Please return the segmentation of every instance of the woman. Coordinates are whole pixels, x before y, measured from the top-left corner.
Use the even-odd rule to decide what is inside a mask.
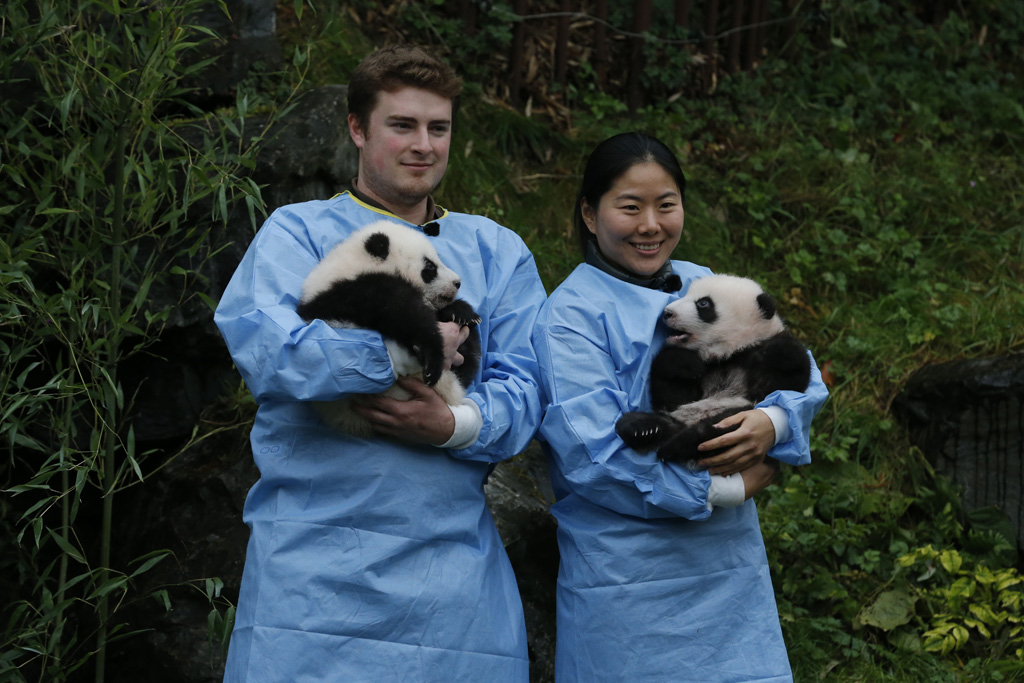
[[[645,681],[784,681],[792,679],[778,617],[755,506],[748,498],[768,485],[775,470],[765,459],[798,465],[809,462],[809,424],[828,395],[815,366],[807,393],[774,392],[756,409],[728,418],[722,425],[739,424],[738,429],[706,443],[701,449],[727,447],[721,455],[701,461],[707,470],[666,463],[627,448],[615,433],[615,422],[626,411],[650,409],[648,377],[652,358],[666,340],[666,330],[659,322],[663,308],[709,269],[669,258],[683,231],[685,178],[673,153],[656,139],[629,132],[601,142],[588,161],[573,218],[586,259],[547,300],[533,329],[547,409],[539,432],[551,458],[561,564],[558,583],[556,679],[559,683]],[[710,474],[740,474],[723,480]]]

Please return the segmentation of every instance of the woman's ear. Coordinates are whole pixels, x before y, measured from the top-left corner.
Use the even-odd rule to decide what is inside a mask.
[[[587,203],[586,199],[581,199],[581,214],[585,224],[590,232],[596,236],[596,211]]]

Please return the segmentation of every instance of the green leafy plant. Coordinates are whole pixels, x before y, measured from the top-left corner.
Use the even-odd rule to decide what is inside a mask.
[[[8,360],[0,371],[3,404],[0,426],[6,456],[0,466],[4,494],[2,538],[4,561],[4,629],[0,649],[0,675],[6,680],[63,680],[91,661],[97,682],[106,678],[106,645],[129,634],[114,617],[120,605],[141,598],[134,589],[140,578],[170,554],[161,550],[116,566],[113,530],[119,493],[144,481],[147,453],[138,451],[132,422],[133,396],[118,373],[122,362],[152,345],[173,314],[202,295],[201,265],[217,248],[206,239],[211,222],[225,220],[236,200],[245,202],[253,219],[263,209],[258,187],[243,177],[262,131],[244,131],[248,97],[241,90],[236,107],[209,120],[187,100],[187,84],[211,64],[196,49],[217,37],[192,20],[208,3],[191,0],[154,4],[12,1],[5,5],[0,76],[5,85],[0,114],[6,134],[0,144],[2,167],[0,257],[0,350]]]
[[[1014,568],[993,569],[973,562],[957,550],[950,549],[938,550],[929,545],[915,550],[900,557],[897,562],[928,607],[927,630],[923,633],[924,649],[942,654],[965,650],[977,655],[987,655],[998,659],[1009,655],[1017,660],[1019,672],[1024,673],[1024,593],[1024,580]]]

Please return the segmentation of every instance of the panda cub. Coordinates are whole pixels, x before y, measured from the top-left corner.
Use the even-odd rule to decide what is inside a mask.
[[[469,304],[456,298],[461,283],[458,275],[444,265],[428,238],[417,230],[388,221],[379,221],[360,229],[330,251],[305,279],[297,313],[307,324],[318,318],[334,328],[364,328],[380,332],[384,338],[397,376],[418,376],[450,405],[458,405],[465,398],[465,391],[474,380],[480,359],[480,343],[476,325],[481,321]],[[348,398],[327,402],[317,402],[317,408],[328,424],[353,435],[365,437],[372,434],[370,423],[354,412]],[[471,328],[470,336],[459,348],[465,363],[454,369],[444,368],[443,340],[437,324],[452,321]],[[409,399],[409,393],[394,385],[383,394],[402,400]]]
[[[755,281],[730,275],[711,275],[694,280],[686,295],[666,307],[662,318],[671,331],[665,345],[652,361],[650,387],[653,413],[628,412],[617,422],[616,431],[626,444],[638,451],[657,450],[659,458],[666,461],[691,461],[714,453],[698,453],[697,445],[734,429],[717,429],[712,426],[729,416],[752,408],[774,390],[805,391],[810,381],[810,360],[805,348],[786,328],[777,313],[773,299]]]

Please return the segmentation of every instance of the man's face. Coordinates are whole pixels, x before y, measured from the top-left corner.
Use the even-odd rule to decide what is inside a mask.
[[[361,124],[350,114],[349,119],[350,134],[360,152],[358,181],[360,190],[395,211],[417,207],[437,187],[446,171],[451,140],[452,106],[449,99],[429,91],[405,86],[397,91],[379,93],[378,102],[366,121]]]

